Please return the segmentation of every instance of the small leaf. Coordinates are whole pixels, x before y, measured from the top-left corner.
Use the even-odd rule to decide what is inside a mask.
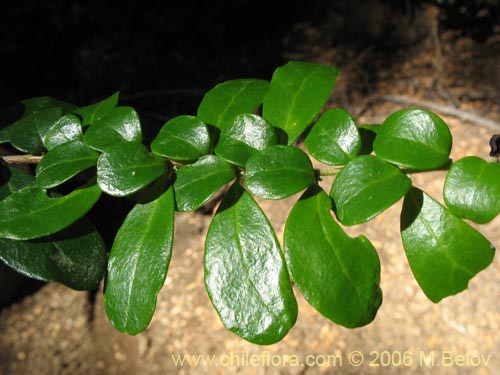
[[[150,153],[145,146],[138,142],[119,142],[105,150],[99,157],[97,163],[97,181],[101,189],[109,195],[120,197],[130,195],[143,188],[167,172],[167,167],[164,159]]]
[[[281,199],[296,193],[315,183],[315,177],[313,168],[309,157],[301,150],[295,147],[290,146],[276,145],[259,152],[250,157],[246,165],[246,174],[245,183],[249,191],[259,197],[267,199]]]
[[[80,172],[88,168],[95,166],[99,155],[98,153],[87,146],[80,141],[76,140],[70,142],[64,143],[52,149],[45,155],[37,166],[36,171],[37,176],[36,181],[37,186],[44,188],[49,188],[54,187],[68,180]]]
[[[84,142],[89,146],[99,151],[102,151],[111,146],[121,141],[142,142],[142,135],[140,121],[137,113],[132,107],[116,107],[91,125],[86,132],[84,136]]]
[[[333,219],[330,213],[331,202],[327,194],[318,187],[313,187],[306,191],[290,212],[285,228],[284,241],[285,256],[288,268],[294,282],[309,303],[323,315],[334,322],[349,328],[359,327],[370,323],[374,318],[382,301],[382,292],[379,286],[380,278],[380,263],[376,250],[364,236],[350,238]]]
[[[225,327],[250,342],[262,345],[272,344],[282,339],[294,324],[297,316],[297,305],[278,242],[271,226],[261,209],[248,193],[244,192],[237,181],[227,193],[210,225],[206,239],[204,263],[205,267],[205,283],[208,294]]]
[[[74,112],[75,113],[82,117],[82,126],[86,126],[92,124],[98,120],[103,117],[115,108],[118,104],[119,92],[117,92],[109,97],[97,103],[75,109]]]
[[[156,305],[158,293],[163,285],[171,257],[174,225],[174,205],[173,190],[170,186],[167,191],[155,199],[147,203],[137,203],[127,216],[116,236],[110,253],[105,293],[104,298],[107,315],[117,330],[133,335],[145,330],[151,321]]]
[[[500,163],[488,163],[483,159],[476,157],[466,157],[455,162],[451,167],[448,173],[444,187],[444,199],[446,204],[454,214],[460,217],[472,220],[477,223],[486,223],[490,221],[498,215],[500,211]]]
[[[69,114],[62,117],[51,126],[47,131],[43,140],[43,142],[48,151],[55,147],[64,143],[77,140],[81,141],[83,137],[82,134],[82,129],[80,124],[80,120],[74,115]]]
[[[176,205],[176,209],[181,212],[194,211],[202,206],[223,186],[236,177],[235,171],[232,165],[214,155],[209,155],[202,158],[194,164],[183,166],[177,172],[177,176],[174,185]]]
[[[0,164],[0,172],[1,176],[0,181],[0,201],[4,199],[11,194],[26,187],[31,186],[34,182],[34,177],[30,174],[23,170],[13,167],[12,168],[4,167]]]
[[[211,141],[209,132],[207,127],[198,117],[183,115],[174,118],[166,122],[151,145],[152,152],[156,154],[173,160],[186,161],[196,160],[211,151]]]
[[[326,65],[303,62],[290,62],[274,71],[269,89],[264,98],[263,107],[263,117],[274,126],[283,130],[287,138],[284,143],[292,144],[304,131],[325,104],[332,91],[339,72],[336,68]]]
[[[428,298],[435,303],[446,297],[460,292],[467,288],[469,281],[479,272],[484,269],[492,262],[495,250],[492,244],[482,235],[470,226],[455,216],[448,210],[419,189],[414,188],[405,196],[401,218],[401,232],[403,243],[411,269],[418,283]]]
[[[229,81],[219,84],[206,93],[198,108],[197,114],[200,119],[206,123],[221,128],[228,122],[233,120],[235,116],[244,113],[253,113],[262,103],[264,96],[268,89],[269,85],[267,81],[255,79],[239,79]]]
[[[439,168],[448,162],[452,144],[452,137],[449,129],[445,122],[435,114],[428,111],[417,109],[408,109],[396,112],[390,115],[384,122],[378,132],[373,146],[376,154],[383,159],[402,167],[418,170],[427,170]]]
[[[313,126],[305,141],[305,146],[314,158],[324,163],[332,165],[343,165],[347,163],[359,153],[361,146],[361,142],[357,127],[354,120],[349,113],[342,109],[332,109],[323,113],[319,120]]]
[[[276,144],[277,142],[276,134],[273,127],[260,116],[249,114],[242,114],[235,117],[233,121],[227,123],[222,129],[219,141],[215,149],[215,153],[222,158],[230,162],[239,166],[244,166],[250,156],[259,151]]]
[[[67,195],[59,198],[49,198],[45,190],[35,187],[29,187],[13,193],[6,198],[0,201],[0,238],[6,238],[24,240],[37,238],[49,235],[59,231],[69,226],[83,216],[90,210],[100,197],[101,191],[97,185],[93,185],[88,187],[78,189]]]
[[[54,235],[36,240],[24,241],[5,239],[0,238],[0,259],[5,262],[8,266],[29,277],[44,281],[61,283],[73,289],[80,290],[91,290],[97,288],[104,275],[107,262],[107,251],[102,239],[90,220],[83,218],[68,228]]]
[[[361,148],[358,155],[370,155],[373,151],[373,144],[377,135],[378,130],[382,127],[379,125],[359,125],[358,128],[358,132],[360,136],[361,142]]]
[[[334,181],[330,194],[335,203],[337,217],[342,224],[347,225],[359,224],[370,220],[395,203],[406,194],[411,187],[411,180],[397,168],[387,163],[375,156],[366,155],[357,157],[347,164]]]

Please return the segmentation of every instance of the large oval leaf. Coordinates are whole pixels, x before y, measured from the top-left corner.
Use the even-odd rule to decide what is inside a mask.
[[[260,116],[249,114],[242,114],[235,117],[233,121],[228,122],[222,129],[219,141],[215,150],[215,154],[232,163],[240,166],[244,166],[250,156],[259,151],[276,144],[277,142],[276,134],[273,127]]]
[[[446,204],[454,214],[460,217],[472,220],[477,223],[487,223],[497,216],[500,211],[500,163],[488,163],[483,159],[476,157],[466,157],[455,162],[451,167],[446,178],[444,189],[444,199]]]
[[[166,192],[148,203],[139,203],[130,211],[116,236],[110,253],[105,293],[104,298],[107,315],[117,330],[133,335],[144,331],[151,321],[156,305],[157,295],[164,282],[171,256],[174,224],[174,205],[173,190],[171,186]]]
[[[62,117],[51,126],[47,131],[43,140],[45,147],[49,150],[59,145],[72,141],[77,140],[81,141],[83,137],[82,132],[82,128],[79,120],[77,116],[70,114]]]
[[[435,303],[446,297],[460,292],[467,288],[470,279],[492,262],[495,248],[485,237],[470,226],[455,216],[448,210],[419,189],[414,188],[405,196],[401,218],[401,232],[403,243],[411,269],[418,283],[428,298]]]
[[[197,115],[206,123],[221,128],[229,121],[232,121],[236,115],[244,113],[253,113],[261,104],[269,86],[267,81],[255,79],[239,79],[229,81],[219,84],[206,93],[198,108]]]
[[[122,141],[142,142],[142,134],[139,117],[136,111],[130,107],[116,107],[91,125],[87,130],[84,136],[84,142],[89,146],[99,151],[102,151],[111,146]]]
[[[36,171],[37,176],[36,181],[37,185],[44,188],[50,188],[58,185],[68,180],[80,172],[95,165],[99,156],[97,152],[87,146],[82,142],[77,140],[61,144],[45,154],[40,162],[37,166]]]
[[[449,129],[445,122],[435,114],[431,112],[419,109],[406,109],[391,114],[384,122],[378,131],[373,146],[376,154],[383,159],[390,162],[405,168],[420,170],[428,170],[438,168],[446,164],[449,160],[449,156],[452,145],[452,137]]]
[[[388,164],[375,156],[366,155],[355,158],[343,168],[334,181],[330,193],[335,203],[337,217],[342,224],[347,225],[359,224],[370,220],[402,198],[411,187],[411,180],[398,168]]]
[[[361,139],[355,122],[348,112],[342,109],[332,109],[323,113],[319,120],[313,126],[305,140],[305,146],[314,158],[326,164],[335,165],[344,165],[357,155],[360,151],[361,147]]]
[[[303,62],[290,62],[275,70],[267,93],[264,98],[263,107],[263,117],[274,126],[283,130],[285,136],[284,143],[292,144],[300,136],[325,104],[332,91],[339,72],[336,68],[326,65]]]
[[[365,237],[350,238],[333,219],[330,213],[331,201],[327,194],[318,187],[314,187],[306,191],[292,209],[287,220],[284,237],[284,247],[286,260],[292,279],[308,302],[324,316],[338,324],[351,328],[365,325],[373,320],[382,301],[382,292],[379,286],[380,276],[380,263],[376,250]]]
[[[297,307],[278,241],[268,220],[257,204],[248,193],[244,192],[236,182],[226,195],[210,225],[206,239],[205,254],[205,285],[211,300],[225,327],[246,340],[259,344],[272,344],[282,339],[294,324],[297,316]]]
[[[68,228],[54,235],[36,240],[23,241],[0,238],[0,257],[8,266],[29,277],[44,281],[61,283],[73,289],[80,290],[91,290],[97,288],[104,275],[107,262],[107,251],[102,239],[90,220],[83,218]]]
[[[167,171],[167,167],[164,159],[150,153],[144,145],[138,142],[120,142],[105,150],[99,157],[97,163],[97,181],[101,189],[108,194],[114,196],[126,196],[136,192],[155,180]]]
[[[198,117],[183,115],[174,118],[165,123],[155,139],[151,144],[152,153],[175,160],[184,161],[189,161],[196,160],[200,157],[210,152],[211,148],[211,141],[209,132],[207,127]]]
[[[255,154],[248,159],[246,166],[246,174],[245,183],[249,191],[259,197],[269,199],[281,199],[291,195],[300,191],[315,183],[315,177],[313,168],[309,158],[302,150],[291,146],[275,145]]]
[[[59,198],[49,198],[44,190],[37,187],[29,187],[13,193],[0,202],[0,238],[7,238],[25,240],[32,239],[49,235],[59,231],[69,226],[82,217],[90,210],[100,197],[101,191],[97,185],[93,185],[88,187],[78,189],[67,195]]]
[[[92,124],[98,120],[103,117],[115,108],[118,104],[119,92],[117,92],[109,97],[99,102],[86,106],[75,109],[74,112],[75,113],[82,117],[82,125],[85,126]]]
[[[236,177],[236,173],[232,165],[214,155],[209,155],[201,158],[198,162],[193,164],[184,166],[179,169],[176,174],[177,176],[174,185],[176,205],[176,209],[181,212],[194,211],[202,206],[223,186]]]

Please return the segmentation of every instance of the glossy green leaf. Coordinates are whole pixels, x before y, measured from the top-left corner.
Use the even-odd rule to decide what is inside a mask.
[[[150,153],[144,145],[138,142],[119,142],[105,150],[99,157],[97,163],[97,181],[101,189],[108,194],[114,196],[126,196],[132,194],[146,186],[167,172],[167,166],[165,160],[157,156]]]
[[[111,146],[121,141],[142,142],[142,134],[139,117],[136,111],[130,107],[116,107],[99,119],[94,122],[87,130],[84,135],[84,142],[89,146],[99,151],[102,151]]]
[[[171,186],[167,191],[149,202],[136,204],[127,216],[116,236],[110,253],[106,285],[104,297],[107,315],[117,330],[133,335],[144,331],[150,323],[156,306],[157,296],[164,282],[171,256],[174,225],[174,203],[173,190]]]
[[[267,199],[281,199],[296,193],[315,183],[315,177],[313,168],[309,157],[301,150],[295,147],[290,146],[276,145],[257,153],[250,157],[246,165],[246,174],[245,183],[249,191],[259,197]]]
[[[339,72],[336,68],[326,65],[303,62],[290,62],[274,71],[269,89],[264,98],[263,107],[263,117],[274,126],[283,130],[286,136],[285,143],[291,144],[303,133],[306,128],[314,119],[326,102],[332,91]]]
[[[336,323],[351,328],[366,325],[373,320],[382,301],[382,292],[379,286],[380,278],[380,263],[376,250],[364,236],[350,238],[333,219],[331,215],[331,201],[327,194],[318,187],[313,187],[304,193],[291,210],[285,227],[284,240],[285,257],[289,271],[295,284],[310,304],[326,317]]]
[[[314,158],[326,164],[335,165],[344,165],[357,155],[361,148],[361,141],[356,124],[354,120],[347,111],[338,108],[326,111],[314,125],[305,140],[305,146]]]
[[[262,103],[264,96],[267,91],[269,86],[269,82],[263,80],[253,79],[238,79],[229,81],[219,84],[207,92],[201,102],[198,108],[197,114],[200,119],[206,123],[221,128],[228,122],[233,120],[236,115],[247,113],[253,113]]]
[[[202,158],[194,164],[184,166],[177,170],[177,175],[174,186],[176,205],[176,209],[181,212],[194,211],[202,206],[223,186],[237,176],[233,166],[215,155],[209,155]]]
[[[92,290],[97,288],[104,275],[107,262],[107,251],[103,241],[96,229],[88,219],[83,218],[68,228],[56,234],[36,240],[22,241],[0,238],[0,259],[5,262],[8,266],[29,277],[48,282],[58,282],[77,290]]]
[[[198,118],[193,116],[183,115],[173,118],[164,124],[157,136],[151,144],[151,148],[152,152],[158,155],[169,158],[173,160],[186,161],[196,160],[211,151],[211,141],[209,132],[207,126]]]
[[[419,109],[406,109],[391,114],[384,122],[379,130],[373,145],[376,155],[387,161],[406,168],[418,170],[428,170],[438,168],[448,163],[452,144],[452,137],[449,129],[445,122],[435,114],[431,112]]]
[[[242,114],[235,117],[233,121],[228,122],[222,129],[219,141],[215,150],[216,154],[226,160],[234,164],[241,166],[245,165],[249,157],[259,151],[276,144],[277,140],[276,134],[274,128],[261,117],[256,115],[248,114]]]
[[[444,198],[446,204],[454,214],[460,217],[472,220],[477,223],[487,223],[497,216],[500,212],[500,163],[488,163],[483,159],[476,157],[467,157],[457,161],[451,166],[446,179],[444,187]]]
[[[92,124],[98,120],[103,117],[111,111],[117,106],[119,97],[119,91],[109,97],[101,101],[87,106],[81,107],[75,110],[74,113],[78,114],[82,119],[82,125],[85,126]]]
[[[45,155],[37,166],[36,171],[37,176],[36,181],[37,186],[44,188],[49,188],[54,187],[68,180],[80,172],[88,168],[95,166],[99,155],[98,153],[84,144],[83,142],[77,140],[62,144],[52,149]]]
[[[34,183],[34,177],[26,171],[13,167],[9,168],[0,164],[0,201],[4,199],[12,193],[22,189],[31,185]]]
[[[0,202],[0,238],[5,238],[25,240],[37,238],[49,235],[59,231],[67,227],[75,222],[90,210],[100,197],[101,191],[97,185],[93,185],[88,187],[80,188],[65,196],[58,198],[49,198],[45,190],[35,187],[28,187],[11,194]]]
[[[64,143],[77,140],[81,141],[83,137],[82,134],[82,128],[80,124],[80,121],[77,116],[70,114],[62,117],[51,126],[47,131],[43,140],[44,146],[49,150]]]
[[[211,300],[225,327],[250,342],[263,345],[275,343],[284,337],[297,320],[297,305],[278,242],[271,226],[261,209],[248,193],[244,192],[237,181],[226,195],[210,225],[206,239],[204,263],[205,267],[205,285]]]
[[[375,156],[366,155],[355,158],[343,168],[334,181],[330,194],[335,203],[337,217],[342,224],[347,225],[359,224],[370,220],[395,203],[406,194],[411,187],[411,181],[400,169],[389,164]]]
[[[492,262],[495,248],[485,237],[470,226],[455,216],[448,210],[419,189],[412,188],[405,198],[401,218],[401,232],[403,243],[411,269],[418,283],[428,298],[435,303],[446,297],[460,292],[467,288],[470,279]]]
[[[360,155],[370,155],[373,151],[373,144],[375,140],[378,131],[381,127],[381,125],[359,125],[358,128],[358,132],[360,136],[361,144],[361,148],[359,152]]]

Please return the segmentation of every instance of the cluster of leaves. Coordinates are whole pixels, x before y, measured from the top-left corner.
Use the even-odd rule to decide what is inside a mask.
[[[48,98],[24,100],[21,117],[0,131],[0,142],[8,142],[21,152],[42,155],[34,177],[18,169],[2,167],[3,184],[0,188],[0,259],[17,270],[37,279],[60,282],[75,289],[95,289],[106,273],[104,298],[107,315],[116,328],[133,335],[146,329],[152,317],[158,293],[163,284],[171,257],[175,211],[184,212],[197,210],[226,185],[231,184],[213,218],[207,234],[204,261],[206,290],[225,327],[252,343],[271,344],[283,338],[296,321],[297,309],[292,283],[321,314],[344,327],[358,327],[372,322],[382,301],[379,256],[367,237],[349,238],[339,223],[348,226],[367,222],[404,197],[400,231],[410,266],[424,293],[434,302],[464,290],[472,277],[491,263],[495,251],[490,242],[461,218],[485,223],[500,213],[500,164],[490,163],[473,156],[451,163],[449,156],[453,140],[446,124],[436,114],[416,108],[394,112],[381,125],[358,125],[344,109],[331,109],[320,113],[335,84],[338,70],[330,66],[292,61],[276,70],[270,82],[254,79],[233,80],[218,85],[205,95],[195,116],[178,116],[165,123],[148,149],[143,143],[139,117],[133,108],[117,106],[118,94],[95,104],[80,108]],[[85,216],[103,193],[116,197],[134,196],[136,203],[118,231],[108,256],[99,234]],[[304,190],[286,220],[283,251],[273,229],[254,197],[279,200]],[[450,167],[444,190],[445,207],[418,188],[412,186],[411,172]],[[62,196],[57,189],[83,172],[87,179],[84,185]],[[328,193],[317,184],[322,175],[336,173],[336,177]],[[314,169],[309,155],[332,167],[326,170]],[[294,145],[301,135],[308,153]]]

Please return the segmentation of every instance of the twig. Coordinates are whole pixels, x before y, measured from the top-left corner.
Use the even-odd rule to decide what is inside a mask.
[[[5,163],[9,165],[20,164],[38,164],[42,158],[42,156],[39,156],[27,154],[28,155],[20,155],[0,156],[0,157]]]
[[[448,106],[428,101],[423,101],[405,96],[393,95],[386,95],[378,97],[378,99],[411,106],[424,107],[428,109],[461,119],[495,131],[500,131],[500,123],[495,121],[478,115],[469,111],[463,110]]]

